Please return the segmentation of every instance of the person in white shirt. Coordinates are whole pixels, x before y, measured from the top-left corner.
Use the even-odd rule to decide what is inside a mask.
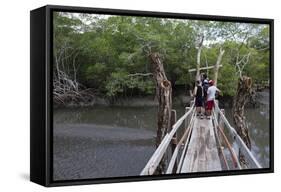
[[[210,86],[207,91],[207,100],[206,109],[207,115],[207,119],[210,119],[211,113],[214,106],[214,103],[216,92],[220,92],[218,93],[222,92],[214,85],[214,81],[212,80],[210,80],[209,83]]]

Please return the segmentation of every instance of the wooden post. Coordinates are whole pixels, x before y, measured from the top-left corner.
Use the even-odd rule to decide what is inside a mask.
[[[149,55],[153,69],[153,75],[156,85],[156,93],[158,100],[159,103],[158,108],[157,130],[156,143],[156,147],[158,147],[169,129],[170,129],[171,125],[170,126],[171,120],[172,96],[172,87],[170,82],[167,78],[164,69],[163,65],[160,59],[160,57],[158,53],[152,53]],[[157,172],[161,174],[163,171],[164,173],[166,157],[163,157],[163,158],[157,170],[159,170]]]
[[[224,123],[222,117],[220,117],[218,123],[219,121],[219,127],[220,127],[222,132],[224,132]],[[218,131],[219,140],[220,140],[223,147],[225,147],[225,142],[221,142],[223,141],[223,137],[221,133],[219,132]],[[225,115],[225,110],[223,109],[221,109],[222,114]]]
[[[218,114],[219,110],[218,112],[219,109],[215,107],[214,110],[215,115],[218,119]],[[217,100],[214,101],[216,102],[218,107],[219,107],[219,101]]]
[[[172,140],[171,141],[171,156],[172,156],[174,152],[178,142],[177,139],[177,131],[173,136]],[[172,110],[171,113],[171,128],[172,130],[172,126],[177,122],[177,115],[176,110]],[[176,173],[177,167],[177,161],[178,161],[176,158],[175,164],[173,168],[173,173]]]
[[[194,104],[194,100],[191,100],[190,103],[190,107]]]
[[[190,117],[189,119],[190,115],[186,118],[185,119],[185,128],[184,126],[185,130],[188,126],[190,122]],[[185,113],[187,113],[190,109],[190,107],[185,107]]]
[[[191,120],[191,116],[193,115],[188,115],[188,117],[186,117],[185,122],[185,130],[189,125]],[[185,109],[185,113],[188,112],[194,103],[194,100],[193,100],[191,101],[190,102],[190,107],[186,107]]]
[[[193,115],[189,115],[186,119],[185,123],[185,127],[186,129],[189,125],[191,120],[191,116]],[[193,105],[194,104],[194,100],[191,100],[190,103],[190,107],[186,107],[186,112],[190,110],[190,109]]]

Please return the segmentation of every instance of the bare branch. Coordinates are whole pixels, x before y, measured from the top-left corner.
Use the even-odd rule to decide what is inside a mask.
[[[225,50],[224,51],[221,47],[219,53],[217,60],[217,61],[214,68],[214,78],[215,84],[217,84],[218,74],[219,67],[221,64],[222,58],[224,54]]]
[[[128,76],[130,77],[139,76],[150,76],[154,74],[151,73],[137,73],[133,74],[129,74]]]
[[[202,33],[199,38],[199,41],[197,49],[198,49],[197,54],[197,58],[196,73],[196,79],[197,81],[200,77],[200,75],[199,77],[200,73],[201,57],[201,53],[203,46],[204,39],[204,35]]]
[[[238,52],[236,57],[236,61],[235,66],[236,66],[238,71],[236,72],[239,74],[240,78],[242,78],[243,72],[243,71],[245,67],[249,62],[249,59],[251,55],[251,52],[250,52],[247,54],[243,55],[241,59],[239,59],[239,52]]]

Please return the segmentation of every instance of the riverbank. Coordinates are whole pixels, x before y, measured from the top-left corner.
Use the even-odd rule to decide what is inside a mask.
[[[135,107],[141,107],[150,106],[148,107],[158,106],[158,101],[156,97],[150,96],[145,96],[141,97],[139,96],[137,97],[119,98],[115,100],[113,102],[106,98],[96,97],[91,101],[87,102],[72,102],[66,103],[63,105],[55,105],[56,108],[65,107],[83,107],[104,106],[114,106]],[[185,106],[189,104],[192,99],[192,97],[183,95],[181,95],[173,97],[173,104],[176,105]]]
[[[85,107],[104,106],[137,107],[145,107],[145,106],[149,107],[158,106],[158,101],[156,97],[152,96],[139,96],[137,97],[119,98],[115,100],[113,102],[106,98],[98,97],[94,97],[93,101],[85,102],[70,102],[63,105],[55,105],[54,104],[55,108],[66,107]],[[247,105],[247,107],[257,107],[262,103],[268,102],[269,98],[269,90],[264,90],[260,92],[256,92],[255,101],[250,101]],[[192,101],[193,97],[182,94],[180,95],[173,96],[173,105],[176,106],[189,106],[190,101]],[[224,108],[228,108],[232,107],[233,103],[233,97],[231,96],[219,96],[218,98],[220,106]]]

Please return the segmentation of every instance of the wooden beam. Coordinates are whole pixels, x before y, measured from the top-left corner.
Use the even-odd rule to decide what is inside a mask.
[[[211,69],[215,67],[216,66],[209,66],[207,67],[203,67],[199,69],[202,70]],[[188,72],[192,72],[196,71],[196,69],[189,69]],[[219,65],[219,67],[222,67],[222,65]]]
[[[177,131],[173,136],[171,143],[170,142],[171,148],[171,154],[173,154],[176,148],[178,140],[177,142]],[[171,125],[174,125],[176,123],[177,119],[177,115],[176,110],[172,110],[171,113]],[[174,166],[173,170],[175,170],[172,172],[176,172],[177,166],[177,161],[176,159]],[[172,127],[171,128],[172,130]]]
[[[185,128],[187,128],[190,122],[190,120],[191,119],[187,118],[185,120]],[[190,107],[185,107],[185,113],[189,111]]]

